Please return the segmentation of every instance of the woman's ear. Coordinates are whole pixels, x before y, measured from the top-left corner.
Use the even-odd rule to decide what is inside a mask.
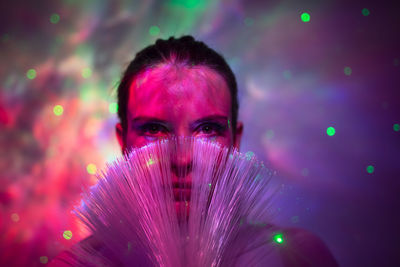
[[[240,149],[240,145],[243,132],[243,123],[240,121],[238,121],[236,127],[236,132],[234,138],[234,142],[233,146],[238,150]]]
[[[121,148],[122,153],[124,153],[126,146],[125,142],[124,133],[121,123],[117,123],[116,126],[116,136],[119,144]]]

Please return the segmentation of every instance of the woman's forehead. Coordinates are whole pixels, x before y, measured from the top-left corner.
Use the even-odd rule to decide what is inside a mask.
[[[206,66],[185,66],[174,64],[163,63],[154,68],[150,68],[139,74],[132,82],[130,88],[128,106],[128,113],[133,116],[142,115],[161,115],[170,116],[180,112],[199,113],[205,113],[210,112],[230,115],[231,96],[225,80],[220,74]]]

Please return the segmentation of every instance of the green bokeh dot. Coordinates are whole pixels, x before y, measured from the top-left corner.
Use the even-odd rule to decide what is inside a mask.
[[[305,12],[301,14],[301,20],[304,22],[309,22],[310,20],[310,14]]]
[[[59,22],[60,18],[60,16],[56,13],[55,13],[51,15],[50,18],[50,22],[53,24],[57,24]]]
[[[68,240],[70,240],[72,237],[72,231],[68,230],[67,230],[63,232],[63,237]]]
[[[274,242],[279,244],[283,244],[284,242],[283,234],[279,233],[278,233],[274,235],[273,238]]]
[[[35,69],[29,69],[26,74],[26,76],[28,79],[32,79],[31,80],[36,78],[37,74]]]
[[[247,26],[252,26],[254,24],[254,20],[252,18],[248,17],[244,19],[244,24]]]
[[[95,164],[91,163],[87,165],[87,169],[86,167],[88,173],[93,175],[96,174],[97,170],[97,168]]]
[[[371,13],[370,12],[367,8],[363,8],[362,10],[362,14],[363,16],[367,16]]]
[[[92,70],[91,69],[87,67],[88,68],[84,68],[81,73],[83,78],[87,79],[87,78],[91,77],[92,73]]]
[[[334,127],[328,127],[326,131],[326,132],[328,136],[332,136],[336,134],[335,133],[336,131]]]
[[[372,174],[374,171],[374,166],[370,165],[366,167],[366,171],[370,174]]]
[[[61,116],[63,113],[63,107],[60,105],[56,105],[55,107],[54,105],[53,112],[56,116]]]
[[[396,123],[396,124],[393,125],[393,130],[397,132],[400,131],[400,125]]]
[[[41,256],[39,259],[40,263],[45,264],[49,263],[48,262],[48,257],[46,256]]]
[[[352,73],[352,69],[349,67],[345,67],[344,70],[344,74],[348,76],[350,76]]]
[[[160,31],[159,27],[155,26],[151,26],[149,30],[149,34],[152,36],[156,36],[159,35]]]
[[[113,114],[117,113],[118,109],[118,104],[114,102],[112,103],[110,103],[109,106],[109,112]]]

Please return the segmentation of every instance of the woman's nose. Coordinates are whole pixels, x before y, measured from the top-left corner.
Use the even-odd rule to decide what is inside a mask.
[[[173,172],[179,177],[184,177],[188,175],[192,171],[193,163],[193,138],[187,137],[179,137],[173,139],[171,143],[171,167]]]

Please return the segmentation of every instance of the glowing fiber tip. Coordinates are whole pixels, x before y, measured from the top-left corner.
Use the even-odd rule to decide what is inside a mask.
[[[155,162],[154,160],[150,158],[147,162],[147,166],[153,165]]]
[[[284,242],[283,234],[279,233],[277,234],[275,234],[273,238],[274,242],[278,244],[283,244]]]

